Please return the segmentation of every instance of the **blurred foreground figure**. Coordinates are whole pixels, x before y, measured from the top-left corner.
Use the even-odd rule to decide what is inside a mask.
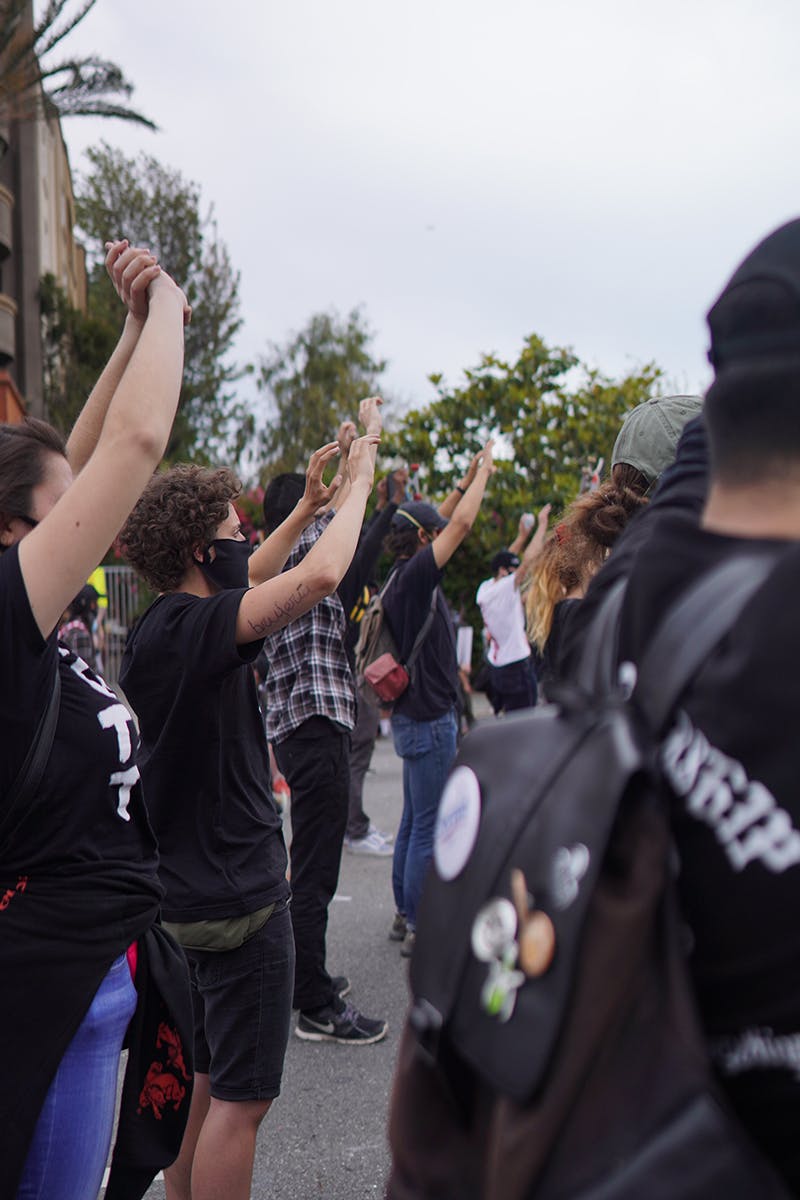
[[[739,594],[746,596],[698,672],[693,670],[659,745],[659,772],[671,836],[682,936],[702,1030],[694,1045],[708,1088],[690,1086],[675,1108],[684,1124],[658,1143],[645,1120],[652,1097],[681,1079],[670,1058],[652,1046],[654,1067],[645,1086],[630,1090],[640,1071],[633,1057],[612,1059],[616,1073],[601,1073],[610,1046],[601,1039],[585,1076],[564,1074],[577,1061],[574,1040],[591,1038],[591,1026],[613,984],[613,970],[597,973],[610,913],[633,894],[626,891],[637,865],[614,836],[601,868],[606,926],[596,898],[562,1005],[564,1026],[540,1072],[541,1089],[524,1101],[491,1087],[473,1065],[481,1057],[475,1027],[500,1042],[503,1022],[514,1028],[514,1008],[532,1014],[536,994],[546,999],[517,1046],[520,1062],[540,1054],[539,1028],[562,1020],[547,1005],[569,944],[551,938],[593,871],[586,847],[569,843],[555,873],[538,880],[512,879],[512,900],[500,895],[475,920],[464,976],[468,987],[474,962],[490,964],[480,1004],[495,1022],[480,1024],[454,1002],[459,1019],[441,1025],[417,1003],[400,1052],[390,1129],[395,1165],[389,1188],[391,1200],[430,1197],[536,1200],[564,1195],[629,1200],[644,1195],[758,1197],[800,1194],[800,1090],[796,1054],[800,1038],[800,934],[795,916],[800,898],[800,750],[788,731],[795,723],[800,634],[792,602],[800,575],[800,228],[799,219],[770,234],[739,267],[708,315],[715,377],[702,416],[691,421],[649,507],[632,524],[589,589],[583,612],[592,613],[614,582],[626,581],[616,657],[622,682],[632,688],[664,626],[688,591],[721,569],[746,565],[758,585],[751,593],[740,573]],[[471,797],[465,783],[436,829],[437,896],[486,850],[476,829],[471,847],[462,815]],[[602,1161],[603,1144],[627,1143],[626,1154],[608,1161],[602,1177],[570,1187],[587,1159]],[[549,915],[550,944],[545,941],[522,946],[529,919]],[[507,754],[494,782],[497,792],[515,769],[531,778],[522,756]],[[485,778],[478,799],[481,828],[491,815],[492,779]],[[699,619],[676,644],[676,660],[702,639]],[[641,1006],[630,1013],[630,1038],[650,1019]],[[588,1008],[581,993],[587,973],[600,983]],[[616,823],[631,832],[630,808],[620,796]],[[727,1163],[728,1190],[713,1190],[718,1163]],[[583,999],[583,1030],[569,1022],[570,1008]],[[412,961],[412,983],[417,1001],[426,983]],[[690,1029],[688,997],[674,1028]],[[720,1092],[701,1063],[706,1048]],[[458,1164],[454,1146],[470,1165],[468,1176]],[[428,917],[423,897],[418,946]],[[647,819],[647,806],[637,802],[640,827]],[[650,868],[663,872],[666,852]],[[647,936],[657,953],[653,923]],[[655,1156],[643,1162],[642,1146]]]

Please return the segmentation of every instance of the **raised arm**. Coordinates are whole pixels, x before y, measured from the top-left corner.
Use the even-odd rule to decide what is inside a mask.
[[[368,435],[353,442],[349,455],[350,485],[347,495],[317,542],[297,566],[248,590],[240,603],[236,631],[237,644],[242,644],[260,639],[280,629],[310,609],[323,598],[336,590],[348,567],[356,548],[367,501],[372,489],[376,452],[379,439],[376,435]]]
[[[311,455],[307,469],[304,494],[292,512],[274,531],[250,557],[248,567],[250,586],[257,586],[279,574],[298,538],[321,508],[329,504],[341,481],[341,477],[338,473],[327,487],[322,478],[325,467],[340,451],[339,442],[331,442],[317,450]]]
[[[357,426],[351,421],[345,421],[340,427],[336,437],[341,449],[341,468],[342,482],[328,507],[336,509],[342,505],[348,493],[350,485],[350,475],[348,465],[348,459],[350,448],[357,436]],[[359,421],[366,435],[380,436],[382,432],[382,419],[380,411],[383,401],[379,396],[371,396],[361,400],[359,407]]]
[[[467,471],[460,481],[455,484],[438,508],[440,515],[449,519],[466,494],[475,478],[484,453],[483,449],[473,456]]]
[[[523,554],[519,566],[515,572],[515,586],[519,589],[530,574],[543,549],[547,537],[548,521],[551,509],[551,505],[547,502],[538,513],[535,532]]]
[[[509,552],[521,556],[533,528],[533,522],[530,518],[530,514],[525,513],[520,517],[517,535],[508,547]]]
[[[495,469],[492,456],[493,439],[489,439],[477,457],[478,461],[471,482],[460,499],[447,525],[432,542],[432,550],[436,565],[440,568],[444,567],[471,529],[480,508],[489,478]]]
[[[67,457],[74,474],[78,474],[88,460],[96,445],[108,407],[136,346],[147,316],[147,288],[160,271],[155,257],[146,250],[129,246],[127,239],[106,244],[106,267],[115,289],[128,310],[120,340],[92,390],[70,434],[67,444]]]
[[[40,522],[20,543],[19,560],[34,615],[42,635],[49,636],[65,608],[106,552],[159,462],[165,448],[178,403],[183,367],[183,331],[186,300],[181,290],[166,274],[159,272],[147,283],[148,315],[125,368],[108,401],[93,451],[76,479],[69,483],[69,465],[57,455],[51,456],[50,468],[56,475],[50,495],[60,495],[52,508],[43,496],[41,511],[30,514]]]

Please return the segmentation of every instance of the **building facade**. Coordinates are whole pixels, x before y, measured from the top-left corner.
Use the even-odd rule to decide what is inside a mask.
[[[52,274],[75,308],[86,309],[85,255],[81,246],[74,239],[74,201],[69,160],[57,111],[36,83],[33,99],[18,107],[8,95],[0,108],[0,408],[5,401],[5,419],[14,420],[15,407],[35,416],[44,416],[40,283],[44,274]]]

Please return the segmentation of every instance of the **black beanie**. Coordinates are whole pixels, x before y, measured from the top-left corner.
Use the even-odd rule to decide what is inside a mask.
[[[707,315],[711,338],[711,345],[708,355],[717,375],[729,366],[762,362],[769,356],[777,358],[795,357],[800,361],[800,220],[796,219],[782,226],[766,237],[742,262]]]

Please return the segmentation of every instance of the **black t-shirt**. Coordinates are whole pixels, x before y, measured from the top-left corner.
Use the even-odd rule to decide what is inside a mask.
[[[16,546],[0,553],[0,730],[0,810],[28,752],[59,669],[61,698],[53,746],[36,796],[14,831],[0,843],[0,1028],[4,1036],[0,1065],[0,1193],[15,1194],[15,1183],[45,1094],[57,1066],[111,963],[155,921],[161,896],[155,842],[142,801],[136,761],[137,739],[135,724],[115,693],[68,648],[58,648],[55,634],[43,639],[34,619],[19,566]]]
[[[125,650],[119,681],[139,718],[142,743],[140,762],[148,811],[159,840],[162,879],[166,892],[162,913],[167,921],[184,922],[245,915],[288,895],[286,854],[280,819],[272,798],[267,749],[251,666],[263,643],[258,641],[237,647],[234,627],[243,590],[234,588],[205,599],[181,592],[160,597],[136,624]]]
[[[146,891],[155,894],[156,844],[142,801],[136,756],[138,740],[132,716],[113,690],[65,645],[58,648],[55,635],[44,640],[33,617],[19,566],[16,546],[0,555],[0,627],[3,631],[3,651],[0,672],[0,726],[3,732],[3,753],[0,757],[0,796],[8,792],[25,758],[52,687],[57,660],[62,690],[54,742],[39,791],[48,798],[23,819],[9,845],[3,845],[0,878],[6,880],[17,872],[68,882],[70,893],[91,893],[93,879],[141,874]]]
[[[437,567],[431,546],[426,546],[409,559],[397,563],[394,577],[383,595],[384,612],[403,662],[410,655],[415,640],[429,613],[434,589],[437,593],[434,619],[412,669],[410,686],[394,705],[395,712],[419,721],[432,721],[455,707],[458,694],[458,674],[455,635],[447,604],[439,586],[444,571]]]
[[[559,602],[554,606],[551,628],[540,659],[539,682],[546,696],[550,687],[562,678],[562,670],[561,661],[565,642],[569,635],[569,629],[583,600],[570,597]]]
[[[657,624],[681,591],[704,571],[737,552],[778,554],[779,560],[768,579],[694,681],[661,751],[672,792],[672,822],[678,858],[680,899],[693,943],[690,962],[714,1061],[743,1120],[765,1150],[800,1190],[800,1073],[800,734],[800,692],[798,685],[800,630],[795,604],[800,577],[800,545],[731,538],[699,528],[692,516],[670,515],[650,522],[648,538],[640,547],[631,570],[621,632],[621,657],[638,662]]]

